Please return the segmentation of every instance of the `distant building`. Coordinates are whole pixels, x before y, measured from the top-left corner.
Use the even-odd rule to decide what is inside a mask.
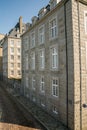
[[[22,34],[26,31],[27,27],[27,25],[23,23],[22,18],[21,16],[19,19],[19,21],[14,28],[10,30],[8,34],[4,37],[2,44],[3,50],[3,80],[5,80],[5,81],[13,84],[14,86],[15,82],[19,81],[20,83],[21,75],[21,37],[20,39],[21,34]]]
[[[32,19],[32,23],[29,28],[22,36],[22,91],[24,95],[41,107],[54,117],[59,120],[72,130],[87,130],[87,0],[50,0],[49,5],[43,8],[39,12],[38,17],[34,16]]]
[[[0,44],[0,80],[2,80],[3,69],[2,64],[2,45]],[[0,34],[0,42],[1,44],[1,42],[5,35],[4,34]]]

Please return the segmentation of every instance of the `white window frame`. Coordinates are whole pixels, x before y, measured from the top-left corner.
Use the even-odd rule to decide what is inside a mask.
[[[14,63],[10,63],[10,66],[13,70],[14,66]]]
[[[52,96],[57,97],[55,98],[59,97],[59,79],[57,78],[52,78]],[[55,80],[55,84],[54,85],[53,80]],[[57,80],[57,84],[56,82]]]
[[[21,75],[21,70],[17,70],[17,75],[21,76],[19,75]]]
[[[32,76],[32,89],[35,90],[36,89],[35,85],[36,79],[35,81],[35,76]]]
[[[45,40],[45,27],[46,26],[42,25],[39,27],[38,34],[39,34],[38,37],[39,44],[44,44]]]
[[[84,11],[84,24],[85,30],[85,34],[87,34],[87,18],[86,14],[87,16],[87,11]]]
[[[56,106],[53,105],[53,113],[57,115],[58,113]]]
[[[10,46],[14,46],[14,40],[11,39],[10,42]]]
[[[10,58],[11,61],[14,61],[14,55],[11,55]],[[12,57],[13,57],[13,58],[12,59]]]
[[[41,93],[45,93],[45,85],[44,76],[41,76],[40,81],[40,91]],[[43,82],[42,80],[43,77]]]
[[[44,70],[45,66],[45,49],[40,49],[39,52],[39,70]]]
[[[35,47],[35,31],[33,31],[30,36],[30,42],[31,48]]]
[[[13,75],[14,75],[14,70],[10,70],[10,74]]]
[[[55,46],[50,47],[50,64],[51,70],[56,71],[59,69],[59,65],[58,67],[59,63],[59,59],[58,52],[58,45],[53,45]],[[53,51],[54,51],[54,52],[53,53]]]
[[[10,53],[13,54],[14,54],[14,47],[11,47],[10,49]]]
[[[21,41],[17,41],[17,46],[20,47],[21,45]]]
[[[35,52],[32,52],[31,57],[31,69],[34,70],[35,70]]]
[[[57,22],[58,24],[57,17],[56,15],[55,17],[54,17],[50,20],[49,21],[49,40],[51,40],[57,38],[58,32],[58,27]],[[51,26],[51,25],[54,20],[56,21],[56,24],[53,26]]]
[[[17,48],[17,54],[21,54],[21,48]],[[19,52],[19,50],[20,50],[20,51]]]

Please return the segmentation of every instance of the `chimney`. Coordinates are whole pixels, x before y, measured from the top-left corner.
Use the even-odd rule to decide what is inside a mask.
[[[21,34],[22,32],[22,16],[20,16],[19,21],[19,30]]]

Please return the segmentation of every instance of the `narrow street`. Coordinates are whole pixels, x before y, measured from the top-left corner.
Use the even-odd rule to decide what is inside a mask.
[[[35,130],[39,129],[40,130],[44,130],[44,128],[42,128],[42,126],[33,118],[31,114],[28,113],[24,110],[23,109],[25,108],[22,109],[18,107],[21,105],[17,105],[15,101],[14,102],[13,98],[10,97],[12,96],[8,94],[10,93],[6,93],[8,92],[3,88],[6,86],[3,87],[0,82],[0,130],[16,130],[14,129],[19,130]],[[28,115],[28,119],[27,120],[26,115]],[[23,110],[24,112],[22,112]]]

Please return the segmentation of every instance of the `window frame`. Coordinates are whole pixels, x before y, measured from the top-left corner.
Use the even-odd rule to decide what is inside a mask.
[[[38,30],[38,37],[39,45],[41,45],[45,43],[45,25],[41,25]],[[43,39],[43,41],[40,40],[42,35]],[[43,32],[40,32],[41,29],[43,29]]]
[[[45,93],[45,84],[44,76],[41,76],[40,81],[40,91],[41,93]],[[42,80],[43,77],[43,82]],[[43,87],[44,89],[42,89]],[[43,85],[43,86],[42,87],[42,85]]]
[[[58,54],[58,45],[54,45],[50,47],[50,68],[52,71],[58,71],[59,70],[59,54]],[[55,54],[52,53],[53,52],[53,49],[56,49],[56,51]],[[54,64],[53,61],[55,61]],[[54,56],[55,56],[55,57]],[[54,58],[53,57],[54,57]],[[56,60],[55,60],[56,59]],[[54,66],[53,66],[54,65]]]
[[[39,52],[39,70],[44,70],[45,68],[45,49],[43,48],[44,49],[40,49]]]
[[[58,98],[59,98],[59,79],[57,77],[53,77],[52,79],[52,96]],[[55,80],[55,84],[53,83],[54,81],[53,80]],[[57,85],[56,83],[57,80]]]
[[[31,48],[34,48],[35,46],[35,31],[33,31],[32,33],[31,31],[30,38],[30,44]],[[34,41],[33,43],[31,42]],[[34,38],[33,36],[34,34]]]
[[[56,39],[58,35],[58,20],[57,20],[57,16],[55,16],[49,20],[49,40],[53,40],[53,39]],[[56,25],[55,26],[51,26],[51,24],[53,20],[56,20]],[[52,31],[54,34],[53,34],[54,36],[52,36]],[[55,29],[57,29],[55,30]],[[55,32],[55,33],[54,32]]]
[[[87,16],[86,17],[85,15],[87,15],[87,12],[87,11],[84,11],[84,20],[84,24],[85,34],[87,34]]]

